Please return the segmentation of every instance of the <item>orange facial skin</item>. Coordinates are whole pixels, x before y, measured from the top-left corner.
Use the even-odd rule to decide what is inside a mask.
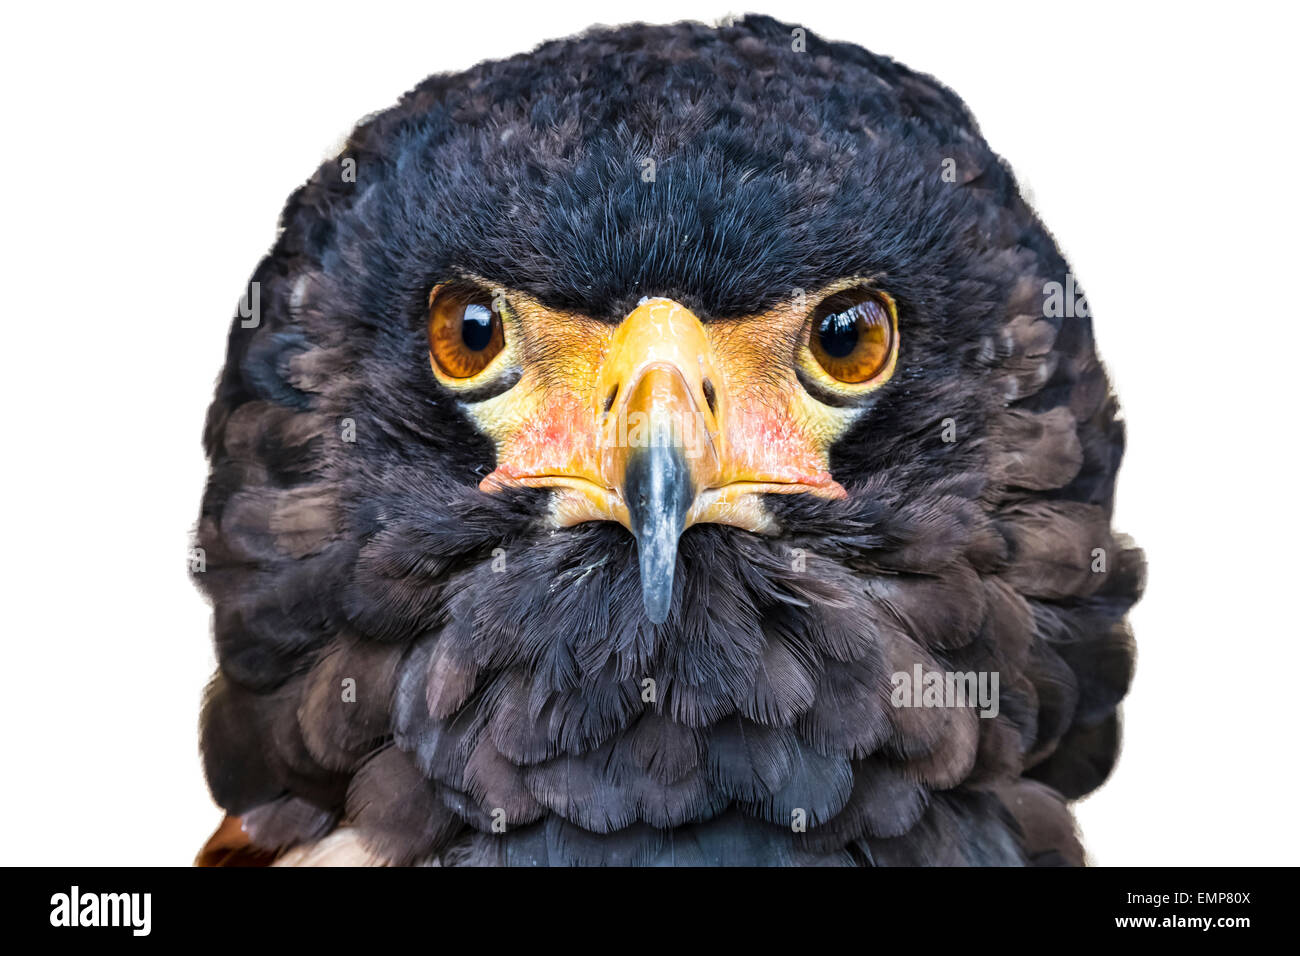
[[[829,448],[860,412],[854,407],[833,407],[816,400],[800,385],[795,368],[807,368],[808,311],[796,300],[757,316],[704,323],[678,302],[663,298],[644,299],[617,327],[578,314],[549,311],[530,298],[506,292],[503,312],[507,347],[471,381],[440,379],[451,388],[477,388],[508,369],[519,369],[518,383],[490,399],[465,404],[466,411],[497,446],[497,467],[480,484],[486,492],[513,484],[555,488],[552,516],[559,527],[595,520],[614,520],[630,528],[624,484],[628,456],[636,449],[659,443],[676,448],[687,463],[693,495],[684,523],[719,522],[762,533],[773,529],[761,495],[805,493],[834,498],[846,493],[829,473]],[[870,390],[889,378],[886,374],[854,392]],[[854,280],[846,280],[824,291],[821,298]]]

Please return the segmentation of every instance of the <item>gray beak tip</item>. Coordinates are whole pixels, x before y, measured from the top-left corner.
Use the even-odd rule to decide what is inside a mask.
[[[629,455],[625,484],[625,489],[633,532],[637,541],[644,608],[651,623],[662,624],[667,618],[671,608],[673,584],[679,537],[684,529],[686,515],[694,496],[690,474],[680,450],[673,446],[653,445]]]
[[[643,589],[643,602],[646,614],[650,622],[657,625],[664,623],[668,616],[671,606],[671,588],[658,590],[653,592],[649,589]]]

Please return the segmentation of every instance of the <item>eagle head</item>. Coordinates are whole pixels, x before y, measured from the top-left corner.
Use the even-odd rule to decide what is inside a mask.
[[[1124,429],[1095,347],[1086,300],[1057,247],[951,91],[887,59],[760,16],[715,29],[695,24],[600,30],[423,84],[363,124],[286,204],[280,235],[241,302],[204,437],[212,468],[198,525],[195,578],[212,600],[219,669],[204,702],[202,742],[209,786],[230,819],[204,856],[447,864],[1059,863],[1083,859],[1067,803],[1097,787],[1112,767],[1134,651],[1124,616],[1142,588],[1142,554],[1109,526]]]

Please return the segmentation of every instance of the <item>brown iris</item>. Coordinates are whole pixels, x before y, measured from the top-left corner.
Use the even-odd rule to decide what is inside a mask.
[[[895,346],[895,327],[892,301],[882,293],[866,288],[855,288],[831,295],[821,302],[813,314],[809,332],[809,349],[826,373],[838,381],[850,384],[860,384],[875,378],[888,366]]]
[[[466,379],[480,374],[503,348],[505,343],[502,319],[491,296],[486,290],[470,285],[454,284],[437,288],[431,298],[428,323],[428,333],[430,353],[437,369],[450,378]]]

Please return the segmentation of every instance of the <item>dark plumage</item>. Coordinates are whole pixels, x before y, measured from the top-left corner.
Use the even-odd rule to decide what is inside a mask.
[[[490,864],[1002,864],[1083,862],[1067,803],[1099,786],[1113,765],[1134,647],[1123,617],[1142,589],[1142,554],[1109,526],[1124,432],[1085,316],[1045,316],[1044,284],[1067,281],[1068,265],[957,97],[931,79],[857,47],[808,37],[806,52],[792,51],[791,26],[755,16],[718,29],[692,24],[600,30],[454,76],[435,76],[356,130],[345,148],[288,201],[275,249],[259,264],[260,324],[236,322],[204,437],[212,468],[197,531],[207,568],[195,578],[213,602],[219,665],[203,711],[203,753],[212,794],[262,848],[278,850],[347,826],[388,861]],[[545,488],[481,492],[495,449],[429,371],[425,325],[429,290],[451,273],[474,275],[561,309],[616,324],[644,296],[670,297],[710,323],[754,314],[846,275],[885,277],[902,329],[898,370],[830,453],[845,499],[768,495],[775,534],[697,523],[681,537],[670,617],[660,626],[645,618],[634,537],[612,521],[548,527]],[[1000,714],[983,720],[972,709],[892,707],[890,674],[925,669],[999,673]],[[640,180],[644,157],[656,161],[655,183]]]

